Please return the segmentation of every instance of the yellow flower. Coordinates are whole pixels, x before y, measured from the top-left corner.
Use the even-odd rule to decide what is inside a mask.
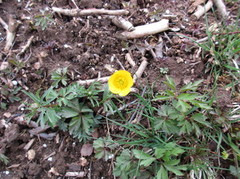
[[[118,70],[120,71],[117,71],[111,75],[108,81],[109,90],[113,93],[115,94],[119,94],[121,96],[126,96],[130,91],[130,89],[133,85],[133,79],[131,75],[128,71],[122,70]]]

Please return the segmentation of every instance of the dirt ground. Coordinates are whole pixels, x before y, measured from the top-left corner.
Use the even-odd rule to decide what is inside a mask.
[[[146,84],[155,84],[155,92],[160,91],[164,88],[160,83],[164,73],[160,71],[165,69],[167,74],[174,78],[179,86],[195,80],[204,79],[205,88],[213,81],[205,71],[205,64],[210,57],[201,55],[198,48],[189,39],[180,37],[182,35],[198,40],[206,37],[206,22],[204,18],[194,19],[191,12],[192,4],[190,0],[164,0],[160,1],[154,0],[138,0],[134,7],[128,6],[129,1],[109,0],[75,0],[77,6],[81,9],[95,8],[116,9],[127,9],[131,12],[125,17],[136,26],[157,21],[163,16],[169,18],[171,30],[142,38],[130,40],[119,39],[118,34],[123,31],[112,23],[108,15],[98,15],[73,17],[52,13],[52,7],[75,8],[74,1],[68,0],[4,0],[0,5],[0,16],[7,24],[10,14],[19,23],[16,33],[16,37],[10,53],[4,53],[6,31],[0,25],[0,42],[1,56],[0,63],[10,60],[24,62],[24,66],[16,65],[11,73],[1,72],[0,85],[8,84],[10,89],[15,86],[11,82],[16,81],[24,89],[34,92],[40,88],[46,89],[50,83],[50,74],[58,68],[68,67],[68,74],[72,81],[83,80],[112,75],[105,67],[106,63],[116,70],[122,69],[121,65],[127,70],[133,73],[137,70],[131,67],[125,59],[126,53],[130,53],[138,67],[143,57],[147,57],[148,65],[141,79],[136,82],[135,87],[140,89]],[[0,137],[0,153],[3,152],[10,160],[8,166],[0,165],[0,179],[16,179],[25,178],[29,179],[48,178],[75,178],[65,176],[67,172],[84,172],[84,178],[114,178],[111,174],[111,162],[98,161],[92,156],[86,156],[87,164],[82,164],[81,151],[83,145],[67,134],[56,129],[48,129],[41,133],[33,130],[38,129],[17,121],[22,120],[26,112],[21,102],[29,102],[23,94],[19,94],[22,100],[9,105],[7,110],[1,110]],[[35,25],[36,16],[43,14],[52,14],[53,22],[45,29]],[[234,101],[230,97],[229,92],[222,89],[219,99],[220,105],[230,104]],[[227,3],[228,9],[234,17],[239,7],[239,3]],[[23,54],[17,55],[32,35],[33,39],[30,46]],[[209,25],[216,20],[216,15],[210,9],[208,19]],[[152,54],[151,49],[155,52],[160,49],[161,54],[154,58]],[[32,159],[29,149],[36,152]],[[159,39],[162,40],[162,47],[158,47]]]

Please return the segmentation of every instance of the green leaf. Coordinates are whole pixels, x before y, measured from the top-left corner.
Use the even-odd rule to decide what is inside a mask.
[[[193,100],[191,100],[190,103],[192,103],[194,105],[203,109],[212,109],[211,106],[210,106],[206,103],[201,101]]]
[[[32,93],[28,92],[24,90],[22,90],[25,94],[31,98],[35,103],[40,104],[41,102],[41,98],[40,97],[35,95]]]
[[[169,171],[173,173],[178,176],[180,176],[184,175],[182,172],[175,167],[173,166],[164,164],[164,167]]]
[[[168,173],[166,169],[165,170],[164,166],[161,166],[160,169],[157,174],[156,178],[159,179],[170,179],[168,177]]]
[[[176,107],[177,107],[179,111],[183,112],[187,112],[191,107],[189,104],[181,100],[178,100],[177,105],[176,103]]]
[[[210,123],[206,121],[207,117],[200,113],[197,113],[191,116],[192,121],[193,120],[210,128],[212,128]]]
[[[144,152],[140,150],[134,149],[132,151],[135,157],[139,159],[145,159],[152,158],[152,156],[151,155]]]
[[[166,149],[164,148],[156,148],[155,150],[155,154],[156,158],[160,159],[161,158],[163,157],[165,152],[166,152]]]
[[[149,167],[147,166],[151,165],[151,163],[155,160],[157,159],[153,157],[150,157],[150,158],[143,160],[140,162],[140,165],[142,165],[146,167]]]
[[[195,93],[183,93],[177,96],[179,97],[176,97],[180,100],[193,100],[197,98],[199,98],[199,94]]]
[[[76,116],[79,115],[79,112],[74,109],[73,109],[69,107],[63,107],[60,113],[61,116],[65,118],[71,118]]]
[[[184,86],[180,89],[180,92],[191,91],[189,90],[193,91],[196,91],[199,86],[199,84],[203,82],[203,80],[198,80],[200,81],[197,81],[193,83],[191,82]]]
[[[157,95],[159,96],[155,96],[157,97],[152,100],[152,101],[165,100],[169,100],[173,98],[171,96],[167,96]]]
[[[170,77],[166,75],[166,80],[168,80],[164,82],[165,84],[173,90],[175,91],[176,90],[176,86],[174,80]]]
[[[180,160],[178,159],[174,159],[170,160],[166,162],[164,162],[164,164],[172,166],[178,165],[180,162]]]
[[[46,110],[46,117],[48,118],[49,124],[52,128],[53,127],[57,124],[59,118],[60,120],[60,118],[57,114],[55,110],[49,108],[49,109]]]

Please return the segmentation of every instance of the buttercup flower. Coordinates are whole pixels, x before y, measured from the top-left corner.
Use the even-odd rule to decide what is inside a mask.
[[[112,93],[117,94],[121,96],[126,96],[130,91],[130,89],[133,85],[133,79],[131,75],[128,71],[123,70],[119,70],[112,74],[109,79],[108,82],[109,89]]]

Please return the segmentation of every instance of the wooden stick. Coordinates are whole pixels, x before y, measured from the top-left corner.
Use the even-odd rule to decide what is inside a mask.
[[[169,20],[167,19],[162,19],[161,21],[149,24],[139,26],[135,27],[135,29],[134,30],[130,32],[126,31],[121,33],[119,38],[128,39],[132,39],[139,38],[150,35],[157,34],[157,33],[165,31],[169,29]]]
[[[129,13],[129,11],[122,9],[118,10],[114,10],[98,9],[82,9],[84,10],[78,9],[65,9],[56,7],[52,7],[52,9],[54,12],[69,16],[75,16],[92,15],[128,15]]]
[[[204,14],[212,8],[213,4],[212,0],[210,0],[203,6],[199,5],[197,8],[197,9],[193,15],[198,19]]]
[[[219,12],[223,19],[227,19],[228,15],[228,13],[225,5],[223,1],[224,0],[213,0],[214,4],[216,5]]]

